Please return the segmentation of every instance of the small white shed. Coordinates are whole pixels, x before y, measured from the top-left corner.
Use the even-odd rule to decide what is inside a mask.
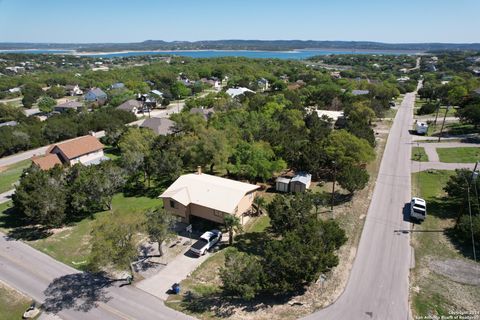
[[[283,177],[279,177],[276,179],[276,183],[275,187],[276,191],[283,192],[289,192],[289,186],[291,179],[289,178]]]
[[[290,182],[290,192],[303,192],[310,187],[311,181],[311,174],[305,173],[299,173],[293,177]]]

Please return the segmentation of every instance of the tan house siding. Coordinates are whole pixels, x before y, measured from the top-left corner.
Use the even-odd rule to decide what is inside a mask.
[[[184,206],[184,205],[170,198],[164,198],[163,201],[164,206],[165,210],[171,213],[181,217],[187,222],[189,221],[189,217],[190,209],[188,206]],[[174,203],[175,208],[171,206],[171,202]]]
[[[240,216],[251,208],[253,201],[254,197],[255,198],[256,193],[254,190],[253,192],[247,193],[240,201],[237,207],[237,211],[235,215]]]
[[[209,208],[194,204],[190,204],[190,211],[191,215],[192,215],[223,224],[224,222],[224,217],[225,213]]]

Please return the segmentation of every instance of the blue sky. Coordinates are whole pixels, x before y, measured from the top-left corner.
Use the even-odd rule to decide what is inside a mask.
[[[358,40],[387,42],[391,43],[408,42],[480,42],[480,0],[262,0],[176,0],[171,1],[151,0],[0,0],[0,42],[135,42],[149,39],[164,40],[267,39]]]

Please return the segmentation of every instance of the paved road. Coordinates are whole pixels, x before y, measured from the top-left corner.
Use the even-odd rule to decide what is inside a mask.
[[[409,305],[408,301],[409,281],[409,269],[412,259],[409,235],[393,232],[398,229],[409,229],[409,224],[403,220],[403,211],[405,204],[409,202],[411,195],[411,137],[408,131],[412,127],[413,108],[415,97],[414,93],[407,93],[398,111],[389,135],[376,184],[359,245],[356,258],[345,291],[334,304],[307,317],[305,319],[323,319],[327,320],[352,319],[404,320],[409,319]]]
[[[7,239],[4,234],[0,233],[0,280],[17,289],[48,307],[53,313],[57,314],[63,319],[104,319],[108,320],[129,319],[159,319],[163,320],[178,319],[194,319],[166,307],[161,300],[132,286],[119,287],[121,282],[110,283],[99,277],[95,277],[78,271],[59,262],[21,242]]]
[[[42,147],[30,150],[24,152],[1,158],[0,159],[0,167],[14,164],[18,162],[32,158],[33,156],[45,154],[46,150],[48,149],[50,145],[47,145]],[[98,138],[105,136],[105,131],[100,131],[95,133],[95,136]],[[68,141],[70,140],[64,140],[66,141],[61,141],[63,142]],[[73,139],[69,139],[72,140],[77,139],[75,138]]]

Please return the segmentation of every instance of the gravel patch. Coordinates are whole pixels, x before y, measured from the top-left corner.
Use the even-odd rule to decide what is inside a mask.
[[[456,282],[476,286],[480,286],[480,264],[463,260],[451,259],[446,260],[431,260],[429,263],[429,268],[436,273],[444,276]]]

